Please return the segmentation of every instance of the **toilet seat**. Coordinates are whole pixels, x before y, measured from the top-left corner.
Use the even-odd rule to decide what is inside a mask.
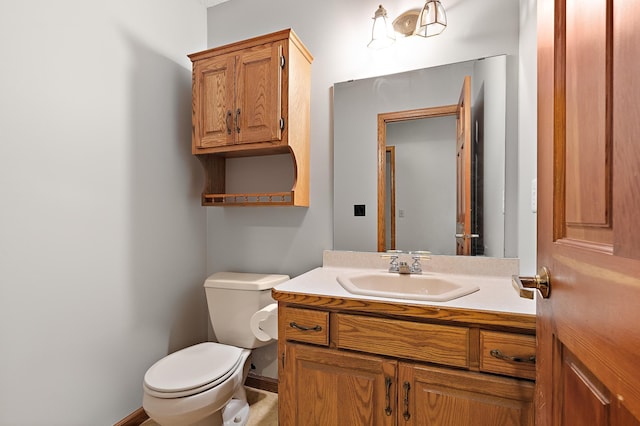
[[[169,355],[155,363],[145,374],[143,383],[146,393],[159,398],[176,398],[194,395],[212,388],[227,380],[241,365],[243,349],[232,346],[210,342],[205,342],[181,350]]]

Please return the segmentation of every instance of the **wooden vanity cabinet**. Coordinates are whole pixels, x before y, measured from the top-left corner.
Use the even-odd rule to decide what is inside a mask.
[[[205,186],[202,196],[203,205],[308,205],[310,116],[310,74],[312,57],[293,31],[289,29],[189,55],[193,65],[192,98],[192,153],[198,157],[205,170]],[[225,170],[226,159],[230,157],[263,156],[261,155],[290,154],[292,158],[294,179],[293,187],[279,192],[226,194]]]
[[[395,425],[396,387],[397,362],[382,357],[339,351],[303,344],[287,343],[285,347],[284,368],[287,372],[286,386],[279,382],[279,425],[316,425],[320,426],[339,425]]]
[[[495,324],[432,320],[416,317],[399,318],[380,314],[379,306],[372,305],[372,312],[361,311],[366,306],[349,307],[349,303],[329,303],[349,309],[308,307],[279,301],[279,356],[279,425],[404,425],[408,426],[507,425],[534,425],[532,360],[535,355],[535,329],[527,328],[520,330]],[[320,305],[320,299],[310,299]],[[438,317],[444,314],[436,310]]]

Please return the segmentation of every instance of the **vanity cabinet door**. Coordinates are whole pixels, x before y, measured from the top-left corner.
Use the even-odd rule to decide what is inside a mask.
[[[286,385],[280,387],[279,425],[284,426],[332,426],[353,425],[390,426],[396,424],[396,380],[397,362],[380,357],[350,353],[306,345],[286,343],[284,366],[281,370],[280,377]]]
[[[534,382],[495,376],[480,373],[432,367],[400,362],[398,384],[398,424],[408,426],[457,426],[534,425],[533,397],[534,393]]]

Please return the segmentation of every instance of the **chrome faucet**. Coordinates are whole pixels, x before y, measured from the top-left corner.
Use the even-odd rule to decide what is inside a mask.
[[[401,250],[389,250],[380,256],[391,259],[390,260],[388,272],[392,273],[407,274],[417,274],[422,273],[421,259],[430,259],[430,252],[426,251],[411,251],[405,252]],[[411,255],[412,262],[410,266],[406,261],[399,260],[401,254],[406,254]]]

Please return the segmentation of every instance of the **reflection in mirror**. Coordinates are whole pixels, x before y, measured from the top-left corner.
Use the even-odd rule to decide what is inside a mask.
[[[377,118],[379,114],[457,104],[459,99],[461,84],[466,75],[471,75],[472,143],[483,143],[484,171],[478,181],[479,191],[484,197],[483,210],[473,212],[484,217],[482,250],[486,256],[504,257],[505,238],[516,238],[505,234],[505,215],[516,214],[505,209],[506,71],[506,56],[489,58],[390,75],[334,84],[334,250],[379,251],[378,219],[375,208],[378,197],[378,137]],[[389,217],[387,227],[396,226],[396,248],[403,250],[429,250],[436,254],[455,254],[456,189],[455,116],[436,119],[431,119],[400,122],[387,126],[386,131],[394,140],[385,144],[395,147],[395,214]],[[450,136],[443,136],[452,125],[449,147],[453,146],[454,152],[444,153],[436,145]],[[353,216],[354,204],[369,204],[366,216]],[[404,164],[407,159],[418,160],[413,170]],[[390,198],[385,203],[385,210],[392,211]],[[409,145],[414,145],[417,151],[409,151]],[[453,156],[447,161],[439,155]],[[436,231],[449,235],[441,238]],[[417,176],[429,172],[431,176]],[[391,245],[390,234],[386,243]],[[385,148],[384,157],[390,155]]]
[[[456,121],[455,114],[441,117],[413,119],[415,120],[386,123],[386,150],[393,148],[397,170],[395,174],[397,181],[412,183],[385,188],[385,211],[383,227],[386,241],[383,250],[394,250],[399,247],[405,250],[423,250],[425,241],[429,241],[429,250],[437,254],[456,255],[456,240],[452,237],[456,232],[456,170],[455,165],[456,147],[455,143]],[[419,193],[415,193],[415,188],[419,188]],[[386,181],[391,182],[387,176]]]
[[[385,185],[384,216],[385,220],[384,241],[384,247],[385,251],[390,250],[396,250],[396,224],[395,217],[396,207],[395,166],[396,162],[395,151],[395,139],[391,139],[391,145],[387,144],[385,147]],[[405,216],[402,210],[400,217]],[[380,197],[380,189],[379,194]]]

